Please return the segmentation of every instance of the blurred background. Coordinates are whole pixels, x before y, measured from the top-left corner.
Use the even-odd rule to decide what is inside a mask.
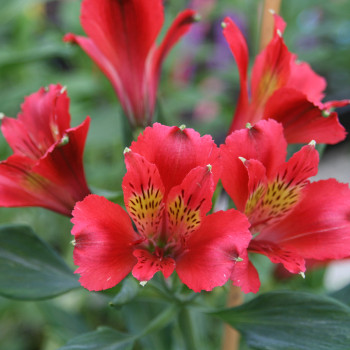
[[[127,126],[117,99],[109,82],[80,48],[62,42],[63,35],[68,32],[84,35],[79,20],[81,0],[1,0],[0,27],[0,111],[7,116],[16,117],[24,97],[51,83],[66,85],[71,104],[72,127],[78,125],[89,115],[92,120],[85,150],[85,167],[88,183],[93,188],[101,188],[112,191],[120,191],[120,184],[125,171],[122,153],[125,146],[123,132]],[[218,144],[223,142],[231,120],[239,91],[238,72],[233,58],[222,35],[220,23],[228,15],[239,25],[248,42],[251,59],[259,52],[259,29],[263,0],[239,0],[166,0],[165,5],[166,22],[163,29],[167,28],[177,13],[186,7],[192,7],[202,14],[202,21],[195,25],[170,54],[164,65],[158,93],[158,119],[169,126],[185,124],[203,134],[211,133]],[[127,308],[117,311],[108,307],[108,293],[89,293],[81,288],[49,301],[27,302],[11,300],[0,297],[0,350],[54,350],[65,344],[67,340],[81,333],[92,330],[101,324],[110,325],[121,329],[130,327],[135,320],[129,320]],[[290,50],[298,55],[300,60],[307,61],[317,73],[325,77],[328,83],[325,100],[350,98],[350,2],[346,0],[330,0],[288,1],[282,1],[281,14],[288,24],[284,37]],[[0,223],[21,223],[30,225],[36,233],[53,247],[73,269],[70,220],[40,208],[0,208]],[[345,275],[337,279],[323,267],[315,268],[305,281],[298,277],[278,282],[287,276],[271,272],[271,267],[264,259],[260,265],[266,265],[262,291],[274,288],[294,288],[320,291],[325,289],[324,279],[329,282],[327,288],[336,289],[347,283]],[[321,163],[319,178],[335,177],[342,181],[350,182],[350,144],[346,141],[327,150]],[[339,111],[342,124],[350,128],[350,109],[346,107]],[[0,159],[6,159],[12,152],[0,135]],[[224,286],[213,293],[213,299],[224,296]],[[216,338],[208,346],[215,346]]]

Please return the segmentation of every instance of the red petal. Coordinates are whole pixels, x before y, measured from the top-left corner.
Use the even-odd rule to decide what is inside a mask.
[[[133,243],[138,240],[139,236],[134,232],[131,222],[127,214],[120,206],[109,201],[103,197],[95,195],[90,195],[76,205],[74,209],[72,221],[74,225],[71,233],[75,236],[74,263],[80,267],[75,271],[81,275],[79,280],[84,287],[90,290],[102,290],[113,287],[117,284],[130,272],[137,261],[133,254]]]
[[[7,160],[0,163],[0,206],[5,207],[14,207],[37,206],[43,207],[60,213],[64,215],[70,216],[75,202],[72,202],[71,196],[60,188],[40,175],[32,172],[34,161],[28,158],[17,155],[12,155]]]
[[[90,191],[86,182],[83,164],[83,153],[90,120],[88,116],[85,121],[77,127],[66,130],[66,135],[68,142],[65,144],[57,143],[50,148],[46,155],[39,160],[32,169],[32,171],[42,176],[57,186],[58,190],[57,196],[60,197],[60,193],[64,193],[71,197],[71,205],[70,210],[72,210],[76,202],[80,201],[91,192]]]
[[[240,287],[244,293],[258,293],[260,286],[260,282],[258,273],[254,266],[250,261],[247,252],[245,252],[239,257],[243,260],[236,263],[232,271],[230,279],[233,281],[233,285]]]
[[[284,248],[294,250],[304,258],[309,259],[323,260],[328,259],[338,259],[350,256],[350,191],[348,185],[339,183],[332,179],[312,183],[306,187],[303,198],[289,215],[282,220],[263,230],[257,238],[270,241]]]
[[[188,9],[178,14],[171,26],[168,30],[159,48],[154,48],[154,50],[149,58],[149,62],[148,81],[150,85],[149,96],[149,102],[156,100],[157,87],[162,63],[168,53],[171,49],[179,40],[182,36],[186,34],[195,20],[196,12]],[[153,113],[154,105],[150,105],[150,115],[154,114]]]
[[[225,144],[220,147],[221,153],[222,174],[221,179],[225,189],[236,204],[239,210],[244,211],[244,206],[248,197],[248,177],[246,169],[239,157],[247,159],[254,159],[258,160],[265,166],[268,177],[275,173],[280,166],[285,161],[287,144],[283,136],[283,129],[281,125],[272,120],[267,121],[261,121],[251,128],[237,131],[233,133],[226,138]]]
[[[286,183],[291,187],[296,186],[302,186],[308,183],[308,179],[313,176],[317,175],[318,170],[319,156],[318,152],[314,145],[308,144],[310,145],[303,146],[300,151],[296,152],[279,170],[277,175],[280,180]]]
[[[217,286],[221,286],[227,282],[235,265],[242,263],[235,260],[245,253],[251,237],[249,230],[249,223],[245,216],[237,211],[233,210],[229,210],[225,212],[217,212],[204,218],[201,227],[191,235],[186,243],[186,249],[183,254],[176,261],[176,270],[182,282],[197,293],[203,290],[209,291]]]
[[[254,65],[252,69],[252,81],[251,85],[252,93],[252,103],[254,106],[254,115],[249,116],[249,122],[254,123],[260,120],[263,116],[262,114],[265,104],[270,96],[277,90],[285,85],[289,79],[290,69],[290,62],[292,58],[292,55],[284,43],[283,39],[276,30],[274,37],[265,49],[256,57]]]
[[[205,166],[209,164],[213,166],[212,170],[214,177],[214,181],[217,182],[220,174],[218,163],[218,157],[219,151],[212,138],[208,135],[202,137],[192,129],[186,128],[183,130],[177,127],[169,127],[156,123],[151,127],[146,128],[143,133],[139,136],[137,141],[132,143],[131,149],[156,165],[159,172],[167,194],[171,188],[181,183],[190,170],[198,166]]]
[[[271,242],[260,240],[259,238],[252,240],[249,247],[249,251],[252,252],[262,254],[266,256],[270,259],[272,263],[282,263],[287,270],[292,273],[296,273],[305,272],[305,260],[298,253],[282,248],[275,244]]]
[[[163,257],[161,258],[145,250],[139,249],[134,251],[134,255],[138,260],[137,264],[134,267],[132,271],[133,276],[140,281],[148,281],[153,277],[156,272],[161,271],[166,279],[174,272],[175,266],[175,262],[172,258],[168,257]]]
[[[248,119],[247,109],[249,104],[248,97],[247,75],[249,59],[248,58],[248,50],[245,38],[239,29],[236,25],[230,18],[226,17],[224,20],[224,25],[223,34],[225,38],[228,43],[232,53],[236,61],[238,67],[240,79],[240,93],[235,113],[233,119],[232,123],[229,130],[229,134],[233,131],[239,129],[244,128],[246,124],[249,120]]]
[[[324,91],[326,88],[326,80],[314,72],[308,63],[305,62],[297,63],[297,57],[291,60],[290,69],[290,76],[286,87],[295,89],[305,94],[308,100],[316,104],[320,102],[324,96]]]
[[[346,135],[345,130],[339,122],[336,113],[332,113],[329,117],[324,117],[320,108],[309,101],[304,94],[296,90],[287,88],[283,88],[275,92],[268,101],[265,108],[264,114],[266,118],[272,118],[283,124],[285,137],[289,143],[307,143],[313,140],[319,143],[335,144],[344,139]]]
[[[201,222],[205,215],[211,208],[211,200],[214,190],[213,176],[208,167],[197,167],[188,174],[180,185],[173,188],[169,193],[166,206],[168,223],[167,226],[168,238],[174,238],[176,242],[178,239],[185,240],[200,226]]]
[[[125,205],[138,230],[143,236],[156,237],[162,227],[162,217],[164,206],[163,198],[164,194],[164,188],[157,167],[135,152],[130,151],[125,153],[125,160],[127,171],[122,183]]]
[[[47,90],[43,88],[27,97],[22,105],[22,110],[17,119],[4,118],[2,122],[1,129],[5,138],[13,150],[15,154],[26,156],[33,159],[38,159],[55,143],[61,139],[66,129],[70,128],[69,99],[67,95],[60,85],[50,85]]]

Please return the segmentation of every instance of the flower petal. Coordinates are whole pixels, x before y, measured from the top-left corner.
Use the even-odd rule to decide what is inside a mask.
[[[74,263],[80,267],[75,272],[80,274],[80,283],[89,290],[102,290],[113,287],[121,281],[131,271],[137,260],[133,255],[133,243],[140,238],[134,231],[130,220],[127,214],[120,206],[109,201],[103,197],[95,195],[90,195],[81,202],[78,202],[74,208],[72,221],[74,225],[71,233],[75,236],[74,259]]]
[[[346,133],[343,127],[339,122],[336,112],[330,113],[329,117],[324,117],[322,109],[309,101],[304,93],[290,88],[281,88],[273,94],[266,104],[264,114],[265,118],[272,118],[283,124],[284,130],[284,134],[288,143],[309,143],[312,139],[319,143],[336,144],[345,138]]]
[[[252,252],[262,254],[266,256],[270,259],[272,263],[282,263],[287,270],[292,273],[296,273],[305,272],[305,260],[299,254],[294,251],[289,250],[282,248],[275,244],[271,242],[265,241],[258,239],[253,239],[249,246],[249,252]]]
[[[242,157],[248,160],[253,159],[260,161],[266,167],[266,175],[269,177],[276,172],[280,165],[284,163],[286,155],[287,144],[283,136],[283,129],[281,125],[272,120],[267,121],[261,121],[249,129],[248,128],[236,131],[227,137],[224,145],[220,147],[221,154],[222,174],[221,179],[225,189],[237,206],[239,210],[244,211],[244,207],[248,197],[248,174],[246,169],[239,157]]]
[[[181,185],[174,187],[169,193],[166,204],[167,218],[167,230],[168,234],[167,239],[173,238],[172,239],[184,241],[201,225],[201,222],[205,215],[211,208],[211,201],[214,191],[214,187],[213,176],[208,166],[206,167],[198,167],[190,171],[181,184]]]
[[[125,152],[125,161],[127,169],[127,173],[124,177],[122,185],[124,196],[125,205],[137,228],[139,233],[148,238],[153,238],[157,236],[162,226],[162,216],[164,208],[164,188],[157,167],[149,162],[143,157],[133,151]]]
[[[248,97],[248,93],[247,76],[249,59],[248,56],[248,49],[246,41],[243,35],[237,26],[230,18],[226,17],[223,22],[224,29],[223,30],[223,34],[236,61],[239,73],[240,79],[240,93],[235,113],[233,119],[232,123],[229,130],[229,134],[233,131],[239,129],[244,128],[248,121],[248,117],[247,109],[249,104]]]
[[[249,223],[246,217],[237,211],[232,209],[225,212],[221,211],[210,215],[204,218],[201,226],[189,238],[186,243],[186,249],[183,254],[176,260],[176,270],[182,282],[197,293],[203,290],[209,291],[217,286],[221,286],[227,282],[231,275],[232,269],[241,262],[236,259],[246,253],[246,249],[251,237],[249,230]]]
[[[218,162],[219,151],[212,138],[208,135],[202,137],[195,131],[189,128],[181,129],[177,127],[169,127],[156,123],[151,127],[147,127],[139,137],[137,141],[132,143],[131,149],[156,165],[165,188],[165,197],[171,188],[181,183],[190,170],[198,166],[205,166],[208,164],[212,164],[212,170],[215,182],[217,182],[220,174],[220,170]]]
[[[149,62],[148,70],[147,75],[147,81],[150,85],[149,90],[149,97],[148,101],[156,102],[156,96],[161,67],[164,59],[173,46],[178,42],[181,37],[187,33],[191,26],[196,20],[196,12],[192,10],[187,9],[182,12],[176,17],[171,26],[168,30],[161,44],[157,49],[155,46],[152,52],[148,58]],[[154,105],[149,106],[151,116],[153,113]]]
[[[5,117],[2,122],[1,129],[5,138],[13,150],[15,154],[26,156],[33,159],[38,159],[55,143],[62,138],[66,129],[70,128],[69,99],[66,92],[58,83],[57,85],[50,85],[48,89],[42,88],[38,91],[25,98],[25,101],[22,105],[22,110],[17,119],[14,119]]]
[[[323,260],[328,259],[339,259],[350,256],[350,191],[348,185],[339,183],[332,179],[315,182],[310,184],[305,188],[303,197],[293,211],[282,220],[264,229],[257,238],[270,241],[278,245],[283,248],[294,250],[304,258],[309,259]]]
[[[0,163],[0,207],[15,207],[38,206],[46,208],[60,213],[64,215],[71,216],[71,212],[75,203],[72,199],[70,195],[54,184],[38,174],[35,173],[31,170],[35,162],[29,158],[18,155],[12,155],[7,160]]]
[[[280,32],[276,31],[273,38],[265,49],[256,57],[252,71],[251,81],[252,97],[252,103],[254,110],[248,121],[254,124],[262,118],[262,115],[265,104],[273,93],[280,88],[286,85],[290,74],[290,63],[292,56],[285,44]]]
[[[244,293],[258,293],[260,286],[260,282],[258,273],[256,269],[249,259],[247,251],[245,251],[239,256],[242,260],[235,264],[231,274],[230,278],[233,282],[233,285],[240,287]]]
[[[140,249],[134,250],[134,255],[138,260],[137,264],[134,267],[132,271],[133,276],[140,281],[148,281],[153,277],[156,272],[161,271],[166,279],[174,272],[175,266],[175,262],[172,258],[168,257],[163,257],[161,258],[151,253],[146,250]]]
[[[86,196],[91,193],[87,185],[83,165],[83,153],[87,134],[91,118],[87,117],[84,122],[75,128],[67,129],[63,139],[52,145],[46,154],[33,166],[32,171],[45,178],[57,186],[60,192],[68,194],[71,198],[71,205],[70,210],[73,210],[75,203],[82,200]]]

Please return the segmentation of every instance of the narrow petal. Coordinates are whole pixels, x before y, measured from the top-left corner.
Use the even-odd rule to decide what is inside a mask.
[[[197,293],[203,290],[209,291],[217,286],[221,286],[227,282],[235,265],[242,263],[236,259],[245,253],[251,237],[249,230],[249,223],[246,217],[242,214],[232,209],[225,212],[220,211],[205,217],[200,228],[191,235],[186,243],[186,249],[183,254],[176,261],[176,270],[182,282]]]
[[[331,259],[338,259],[350,256],[350,191],[348,185],[339,183],[335,179],[330,179],[312,183],[307,186],[302,199],[291,213],[280,221],[271,226],[264,229],[257,238],[270,241],[283,248],[290,249],[298,252],[303,258],[320,260]]]
[[[85,52],[95,63],[110,81],[112,85],[127,116],[130,120],[131,124],[135,124],[133,107],[129,98],[124,89],[122,80],[119,73],[117,68],[100,50],[96,45],[92,39],[88,38],[69,33],[64,36],[63,40],[66,42],[75,43],[79,45]]]
[[[232,123],[229,130],[229,134],[233,131],[239,129],[244,128],[248,121],[247,109],[249,104],[248,97],[247,75],[249,59],[248,54],[248,49],[246,41],[243,35],[237,26],[230,18],[226,17],[223,22],[223,34],[236,61],[239,73],[240,79],[240,93],[235,113],[233,119]]]
[[[205,166],[208,164],[212,164],[212,170],[215,182],[219,181],[220,169],[218,162],[219,151],[212,138],[208,135],[201,137],[199,133],[189,128],[169,127],[156,123],[151,127],[147,127],[139,137],[137,141],[132,143],[131,147],[132,151],[141,155],[150,162],[156,165],[165,188],[165,195],[169,192],[171,188],[181,183],[190,170],[198,166]]]
[[[90,195],[76,205],[74,209],[72,221],[74,225],[71,233],[75,236],[74,259],[74,263],[80,267],[75,272],[80,274],[80,283],[89,290],[102,290],[110,288],[117,284],[131,271],[137,260],[133,255],[133,243],[138,240],[139,236],[133,230],[131,222],[127,214],[120,206],[109,201],[103,197],[95,195]]]
[[[262,254],[266,256],[270,259],[272,263],[280,263],[290,272],[295,274],[298,273],[305,272],[306,269],[305,264],[305,260],[297,252],[281,248],[277,245],[271,242],[261,240],[257,239],[253,239],[250,244],[249,248],[249,252],[252,252]]]
[[[315,146],[311,144],[303,147],[300,151],[294,154],[287,163],[282,164],[276,174],[267,180],[263,178],[260,183],[260,187],[257,188],[256,193],[251,194],[251,199],[247,203],[245,212],[252,226],[251,230],[255,233],[260,232],[262,228],[268,225],[272,225],[276,221],[280,220],[297,206],[303,195],[303,190],[305,186],[309,184],[309,177],[316,175],[319,158]],[[250,169],[249,165],[245,164],[248,168],[249,175],[254,172],[254,168]]]
[[[133,276],[140,281],[148,281],[153,277],[156,272],[161,271],[166,279],[174,272],[175,266],[175,262],[172,258],[168,257],[160,257],[153,254],[147,251],[142,249],[134,250],[134,255],[138,260],[137,264],[134,267],[132,271]]]
[[[268,99],[275,91],[284,86],[285,86],[289,78],[290,72],[290,62],[293,57],[286,46],[280,32],[276,31],[274,37],[265,49],[256,57],[252,71],[251,85],[252,93],[252,103],[254,106],[255,112],[250,118],[249,122],[254,123],[261,119],[264,106]]]
[[[124,196],[125,205],[137,228],[139,233],[146,237],[153,238],[157,236],[162,226],[162,216],[164,208],[164,188],[157,167],[138,154],[132,151],[125,152],[125,160],[127,169],[127,173],[124,177],[122,185]]]
[[[70,128],[69,99],[66,92],[58,83],[57,85],[50,85],[47,89],[43,88],[27,97],[21,107],[22,111],[16,119],[9,118],[5,117],[2,122],[1,131],[15,154],[26,156],[33,159],[38,159],[45,154],[52,144],[56,143],[63,135],[66,129]]]
[[[284,134],[288,143],[308,143],[312,139],[319,143],[335,144],[341,141],[345,138],[346,134],[345,130],[339,122],[336,112],[331,113],[328,117],[324,117],[322,109],[311,102],[307,99],[306,95],[299,91],[288,88],[282,88],[273,94],[266,104],[264,114],[265,118],[272,118],[283,124],[284,130]]]
[[[191,26],[196,20],[196,12],[188,9],[178,14],[171,26],[168,30],[160,46],[152,51],[148,58],[149,62],[146,83],[150,84],[149,89],[149,98],[148,100],[153,104],[149,106],[151,116],[153,113],[154,105],[156,98],[157,87],[159,79],[162,63],[166,56],[172,48],[179,40],[181,37],[187,33]]]
[[[180,240],[185,241],[200,225],[207,212],[211,209],[211,200],[215,188],[214,187],[213,176],[208,166],[206,167],[198,167],[194,169],[188,174],[180,185],[173,188],[169,193],[166,204],[168,241],[170,237],[176,241]]]

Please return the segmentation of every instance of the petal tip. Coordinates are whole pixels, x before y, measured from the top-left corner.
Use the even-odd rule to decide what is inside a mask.
[[[124,155],[132,151],[131,150],[131,149],[127,147],[126,146],[123,152]]]
[[[313,147],[317,146],[316,145],[316,141],[315,140],[311,140],[313,141],[310,141],[308,145],[312,146]]]

